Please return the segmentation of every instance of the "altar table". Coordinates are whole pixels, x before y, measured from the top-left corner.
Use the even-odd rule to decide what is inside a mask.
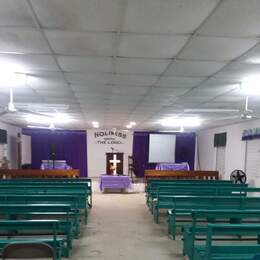
[[[159,163],[157,164],[155,169],[158,170],[164,170],[181,171],[188,171],[190,170],[189,165],[186,161],[185,163]]]
[[[110,175],[101,175],[100,178],[100,190],[102,191],[105,189],[127,189],[131,187],[131,179],[129,176],[123,175],[114,176]]]

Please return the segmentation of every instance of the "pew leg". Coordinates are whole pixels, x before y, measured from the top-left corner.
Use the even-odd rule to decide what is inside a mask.
[[[157,205],[154,205],[153,210],[154,221],[158,224],[159,222],[159,209]]]
[[[85,208],[84,213],[84,220],[85,226],[87,224],[88,218],[88,212],[87,208]]]
[[[168,222],[168,233],[169,237],[173,240],[175,240],[176,236],[176,220],[175,215],[169,215]]]
[[[89,198],[89,207],[92,208],[92,204],[93,202],[92,197],[92,193]]]

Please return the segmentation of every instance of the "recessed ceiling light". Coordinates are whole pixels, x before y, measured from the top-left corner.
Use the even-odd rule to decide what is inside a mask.
[[[125,126],[127,127],[125,128],[131,129],[132,127],[133,126],[129,124]]]
[[[99,122],[95,121],[93,121],[92,124],[94,128],[99,128]]]
[[[132,126],[136,126],[136,122],[131,121],[130,124]]]
[[[185,117],[181,118],[177,117],[169,117],[171,118],[166,118],[159,121],[159,122],[162,126],[169,127],[178,127],[182,128],[187,127],[196,127],[201,125],[201,119],[196,117]]]

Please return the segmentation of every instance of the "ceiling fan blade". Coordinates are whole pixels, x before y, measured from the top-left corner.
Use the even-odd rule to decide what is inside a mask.
[[[42,113],[36,112],[29,110],[23,109],[19,109],[18,112],[22,113],[35,115],[48,118],[52,118],[53,117]]]
[[[193,112],[194,113],[198,112],[199,113],[220,113],[231,112],[236,113],[240,111],[239,109],[210,109],[204,108],[206,109],[201,108],[203,109],[184,109],[184,112],[187,113]]]

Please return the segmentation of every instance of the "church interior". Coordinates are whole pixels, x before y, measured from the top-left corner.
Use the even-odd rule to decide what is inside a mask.
[[[0,259],[109,260],[260,260],[260,10],[260,0],[0,0]]]

